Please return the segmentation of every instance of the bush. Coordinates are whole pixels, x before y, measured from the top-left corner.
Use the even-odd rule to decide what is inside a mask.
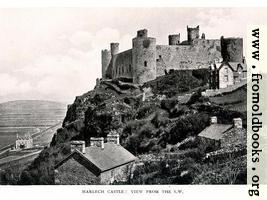
[[[182,141],[183,140],[187,137],[190,136],[194,136],[201,132],[209,123],[209,116],[205,114],[200,113],[198,114],[191,114],[184,117],[179,118],[170,130],[170,131],[168,134],[168,140],[167,142],[171,144],[175,144]]]

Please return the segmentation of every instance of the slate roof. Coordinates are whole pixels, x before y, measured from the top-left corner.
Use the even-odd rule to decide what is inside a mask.
[[[236,72],[239,65],[241,65],[244,72],[245,71],[247,70],[246,64],[245,64],[241,62],[229,62],[229,64]]]
[[[211,124],[210,126],[206,128],[201,132],[200,132],[198,136],[207,138],[211,139],[218,140],[222,138],[224,133],[229,130],[234,126],[229,124],[228,125],[226,124]]]
[[[116,144],[110,143],[104,143],[104,149],[101,149],[101,147],[90,146],[85,148],[85,152],[84,154],[78,151],[75,151],[72,153],[66,158],[58,163],[55,167],[56,168],[57,168],[63,164],[68,160],[71,158],[73,158],[78,162],[83,165],[97,175],[105,171],[124,165],[134,161],[137,159],[134,155],[121,146]]]
[[[243,66],[242,67],[242,71],[247,71],[247,67],[246,64],[239,62],[224,62],[222,63],[221,63],[220,67],[217,69],[220,70],[223,66],[228,65],[231,69],[232,71],[236,72],[238,68],[239,65]]]

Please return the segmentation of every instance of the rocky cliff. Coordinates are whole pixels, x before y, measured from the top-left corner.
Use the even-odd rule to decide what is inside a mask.
[[[162,155],[167,152],[176,152],[180,145],[186,138],[194,138],[188,143],[182,145],[185,152],[179,150],[179,159],[189,158],[197,161],[203,155],[194,139],[209,123],[210,116],[217,115],[219,123],[231,123],[233,117],[240,117],[246,120],[246,112],[241,112],[229,109],[222,104],[220,105],[206,97],[201,97],[201,92],[207,88],[209,72],[205,70],[185,71],[173,71],[152,81],[146,83],[142,86],[116,80],[103,80],[98,83],[93,90],[86,93],[76,98],[73,104],[69,106],[67,113],[61,128],[55,134],[51,142],[51,147],[44,150],[36,160],[22,174],[21,183],[40,184],[53,184],[53,165],[70,153],[69,140],[85,140],[87,145],[91,136],[100,136],[104,137],[112,130],[117,131],[120,135],[121,145],[137,156],[153,154]],[[239,104],[246,101],[244,94],[238,101]],[[160,177],[165,177],[166,174],[161,171],[157,171]],[[176,178],[173,183],[179,183],[182,179]],[[151,183],[149,178],[145,178],[147,183]],[[162,162],[156,168],[161,169]],[[177,172],[171,171],[172,176]],[[186,166],[187,161],[184,161]]]

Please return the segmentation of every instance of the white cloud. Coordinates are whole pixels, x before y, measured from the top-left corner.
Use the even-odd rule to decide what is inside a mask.
[[[5,73],[1,74],[0,75],[1,86],[0,89],[0,96],[6,95],[9,94],[21,93],[30,91],[32,88],[29,82],[19,82],[16,77],[10,75]]]
[[[34,8],[30,9],[1,9],[0,16],[0,44],[1,48],[0,57],[0,102],[12,98],[13,100],[17,98],[62,100],[72,102],[76,95],[80,95],[94,87],[96,78],[101,76],[101,49],[109,49],[110,42],[120,42],[120,51],[131,48],[132,44],[132,39],[136,34],[137,29],[142,28],[149,28],[149,36],[156,37],[158,44],[167,44],[167,38],[170,33],[181,32],[181,37],[186,39],[186,25],[193,26],[199,23],[201,32],[205,32],[207,38],[218,38],[222,35],[231,36],[245,36],[245,26],[249,23],[262,23],[267,21],[266,10],[248,9],[223,9],[203,8],[195,9],[185,8],[181,9],[177,8],[131,8],[127,9],[123,8],[90,8],[67,8],[63,9],[57,8]]]

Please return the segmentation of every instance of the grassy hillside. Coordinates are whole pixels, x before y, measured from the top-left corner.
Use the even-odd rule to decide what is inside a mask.
[[[208,74],[204,71],[194,71],[187,71],[173,72],[165,76],[160,77],[140,87],[128,89],[114,81],[107,84],[103,82],[96,86],[94,90],[88,92],[80,96],[76,97],[75,101],[68,109],[63,125],[54,136],[50,148],[45,149],[35,161],[24,171],[19,183],[24,184],[53,184],[53,166],[60,160],[68,155],[70,151],[69,141],[74,140],[84,140],[88,145],[90,137],[97,136],[105,137],[110,131],[115,129],[120,133],[121,145],[134,154],[142,159],[142,155],[149,155],[164,156],[166,152],[178,153],[179,159],[168,159],[163,162],[154,163],[149,160],[144,162],[144,167],[138,171],[136,171],[134,183],[137,184],[147,183],[156,184],[153,180],[157,180],[163,184],[187,184],[194,183],[194,177],[200,176],[201,171],[200,166],[204,165],[201,159],[205,154],[205,149],[200,148],[194,139],[203,129],[209,125],[209,118],[214,115],[218,116],[218,123],[231,123],[234,117],[240,117],[245,119],[247,113],[228,109],[219,98],[216,102],[201,96],[201,92],[206,88]],[[144,87],[150,87],[152,90],[152,95],[144,101],[142,101],[142,91]],[[191,93],[190,99],[186,102],[179,102],[177,96],[185,93]],[[180,149],[179,144],[189,138],[193,138]],[[231,162],[231,158],[225,158],[222,162]],[[244,169],[237,172],[239,175]],[[172,168],[166,168],[166,166],[172,166]],[[216,166],[216,170],[220,168]],[[149,172],[149,176],[145,175]]]

